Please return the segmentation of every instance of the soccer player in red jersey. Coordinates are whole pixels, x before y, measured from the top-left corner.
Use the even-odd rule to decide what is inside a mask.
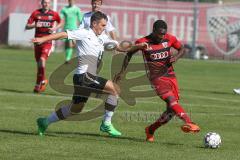
[[[63,22],[62,24],[60,17],[58,13],[50,9],[51,4],[51,0],[41,0],[41,2],[42,8],[36,10],[32,13],[27,22],[25,29],[31,29],[35,28],[35,37],[42,37],[48,35],[52,33],[62,26]],[[51,52],[52,48],[52,41],[48,41],[40,45],[35,44],[34,49],[35,55],[35,59],[37,63],[37,77],[36,84],[34,88],[34,92],[37,93],[45,91],[46,86],[48,82],[45,76],[45,71],[46,61],[48,58]]]
[[[200,128],[196,124],[192,122],[190,118],[179,103],[179,93],[177,81],[174,71],[172,63],[176,62],[179,58],[183,56],[184,52],[184,48],[182,44],[178,41],[176,37],[168,33],[167,32],[167,25],[165,21],[161,20],[156,20],[153,25],[153,30],[151,34],[145,37],[139,39],[135,42],[136,44],[147,43],[147,48],[141,49],[143,56],[148,77],[154,89],[159,97],[166,102],[166,111],[162,113],[158,120],[149,126],[145,128],[146,136],[146,140],[151,142],[154,141],[154,132],[161,126],[167,123],[175,115],[184,121],[184,124],[181,128],[184,132],[189,133],[189,132],[194,133],[199,132]],[[140,50],[136,49],[128,52],[124,60],[122,68],[120,72],[115,76],[115,80],[119,81],[123,75],[130,60],[133,54]],[[172,47],[176,49],[178,52],[175,56],[171,52]]]

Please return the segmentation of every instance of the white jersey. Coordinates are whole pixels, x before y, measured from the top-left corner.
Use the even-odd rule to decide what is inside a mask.
[[[76,30],[67,30],[68,38],[68,39],[72,40],[76,40],[76,45],[78,61],[78,66],[76,70],[75,74],[81,74],[87,72],[92,73],[90,74],[96,75],[98,63],[101,60],[103,51],[104,51],[104,44],[111,42],[115,42],[118,46],[118,41],[113,40],[107,35],[106,35],[104,31],[101,35],[97,36],[91,28],[85,29],[80,29],[80,28]]]
[[[86,28],[86,29],[90,28],[90,25],[91,17],[94,12],[88,12],[84,14],[80,25],[79,28]],[[106,31],[109,32],[114,31],[115,29],[112,24],[111,21],[110,17],[107,15],[108,21],[107,20]]]

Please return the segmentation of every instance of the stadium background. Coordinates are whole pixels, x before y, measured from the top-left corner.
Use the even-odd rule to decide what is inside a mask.
[[[57,92],[50,87],[43,94],[32,94],[35,81],[35,70],[36,66],[32,48],[23,49],[16,46],[10,47],[6,45],[10,34],[8,30],[10,13],[22,13],[29,15],[38,5],[38,0],[15,0],[0,0],[0,37],[2,45],[0,45],[0,73],[1,77],[0,92],[0,160],[9,160],[48,159],[55,160],[63,159],[72,160],[105,160],[109,159],[150,160],[162,159],[167,160],[239,160],[240,154],[240,143],[239,134],[240,128],[239,95],[233,93],[233,88],[239,87],[240,70],[240,61],[182,59],[174,64],[179,83],[181,96],[180,102],[194,121],[201,126],[201,132],[197,134],[186,134],[180,131],[181,121],[175,118],[167,125],[160,129],[155,135],[155,143],[145,143],[145,137],[144,128],[159,117],[160,113],[165,109],[165,103],[156,96],[150,96],[145,98],[139,97],[132,99],[132,97],[141,94],[145,91],[155,95],[147,79],[141,80],[141,84],[145,83],[146,85],[133,86],[131,90],[136,91],[125,95],[129,99],[136,101],[136,105],[128,105],[121,97],[118,109],[113,118],[114,125],[124,134],[119,138],[112,138],[100,132],[99,127],[102,118],[95,119],[88,121],[73,122],[63,121],[55,124],[48,128],[46,136],[42,137],[37,136],[36,118],[48,115],[61,100],[71,100],[72,94],[65,94]],[[135,0],[123,1],[111,0],[118,3],[111,5],[110,1],[105,0],[103,10],[112,15],[118,15],[119,21],[119,35],[124,36],[123,20],[125,15],[132,24],[126,26],[124,34],[134,36],[135,18],[139,16],[139,35],[147,32],[146,28],[141,30],[142,25],[146,27],[147,14],[161,16],[167,10],[165,17],[169,18],[170,32],[173,32],[173,22],[177,21],[176,34],[180,37],[181,20],[187,24],[187,16],[179,16],[168,11],[174,6],[182,10],[194,4],[189,3],[154,1],[149,0],[140,2]],[[220,134],[223,142],[220,148],[215,150],[203,148],[203,137],[208,132],[216,132]],[[111,54],[105,54],[103,68],[100,75],[111,79],[112,64],[118,66],[114,62],[122,62],[119,57],[115,57]],[[48,78],[64,61],[64,53],[50,55],[47,65],[47,72]],[[230,56],[225,56],[219,51],[214,48],[209,35],[204,39],[214,50],[211,54],[211,59],[237,59],[239,50],[235,52]],[[24,28],[25,18],[18,17],[18,22],[13,23],[13,29],[19,31]],[[123,83],[135,82],[130,79],[145,75],[145,70],[129,73],[128,78],[132,81],[126,81]],[[89,1],[77,0],[77,4],[86,12],[90,9]],[[84,112],[90,110],[101,102],[93,98],[84,109]],[[31,31],[23,32],[19,36],[14,32],[15,38],[25,38],[33,36]],[[213,4],[199,3],[200,7],[222,8],[218,3]],[[142,56],[134,56],[130,65],[142,62]],[[238,3],[223,3],[223,8],[230,6],[236,8],[239,4],[239,0],[235,0]],[[72,84],[72,73],[66,79],[66,84]],[[131,6],[139,9],[135,12],[126,9]],[[229,16],[238,16],[240,15],[230,11]],[[153,11],[148,6],[161,9],[161,12],[157,10]],[[189,7],[192,12],[186,15],[193,16],[193,8]],[[60,10],[63,1],[58,1]],[[128,93],[124,87],[121,93]],[[208,31],[204,24],[202,30]],[[205,24],[207,20],[201,17]],[[223,17],[220,21],[225,22]],[[144,8],[140,12],[139,8]]]
[[[240,2],[233,2],[227,1],[223,3],[198,3],[196,7],[197,9],[196,19],[194,15],[194,3],[192,2],[167,1],[151,0],[146,1],[128,0],[104,0],[103,11],[110,15],[113,23],[116,28],[119,40],[128,40],[133,41],[138,38],[151,32],[152,24],[156,19],[165,19],[169,26],[169,32],[175,35],[188,46],[192,47],[194,34],[196,38],[195,45],[204,48],[206,53],[210,58],[227,59],[233,60],[240,58],[240,22],[239,18],[240,10],[239,12]],[[30,45],[29,40],[33,35],[33,31],[24,31],[24,26],[26,19],[33,10],[39,6],[39,0],[33,0],[30,4],[28,0],[19,0],[14,2],[5,0],[0,0],[0,31],[1,35],[0,39],[0,43],[7,43],[13,45],[23,44],[24,45]],[[83,12],[88,12],[91,8],[89,0],[76,0],[76,5],[80,7]],[[66,4],[66,0],[55,0],[57,4],[56,8],[58,11]],[[194,30],[194,20],[196,20],[196,30]],[[13,15],[12,22],[10,15],[13,13],[18,13]],[[57,42],[57,46],[61,46],[61,42]],[[191,58],[200,58],[194,56]]]

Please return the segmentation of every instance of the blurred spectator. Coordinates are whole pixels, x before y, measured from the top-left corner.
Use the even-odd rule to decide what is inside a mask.
[[[201,59],[205,60],[209,59],[207,49],[202,45],[196,46],[195,54],[194,52],[192,55],[192,46],[188,44],[184,44],[184,46],[185,50],[184,48],[185,55],[184,53],[185,57],[186,58]]]

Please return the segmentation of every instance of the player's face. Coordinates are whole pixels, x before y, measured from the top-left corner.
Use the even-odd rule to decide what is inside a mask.
[[[73,0],[68,0],[69,5],[72,6],[73,5],[75,1]]]
[[[93,12],[100,11],[102,3],[102,1],[100,0],[94,0],[96,1],[92,1],[92,10]]]
[[[166,29],[161,29],[161,28],[157,30],[154,30],[153,33],[153,40],[157,43],[161,43],[166,33]]]
[[[102,19],[98,21],[94,21],[92,25],[92,28],[96,35],[101,35],[102,33],[105,29],[107,22],[105,19]]]
[[[42,4],[41,2],[42,6],[42,8],[46,10],[49,10],[51,5],[51,0],[42,0]]]

